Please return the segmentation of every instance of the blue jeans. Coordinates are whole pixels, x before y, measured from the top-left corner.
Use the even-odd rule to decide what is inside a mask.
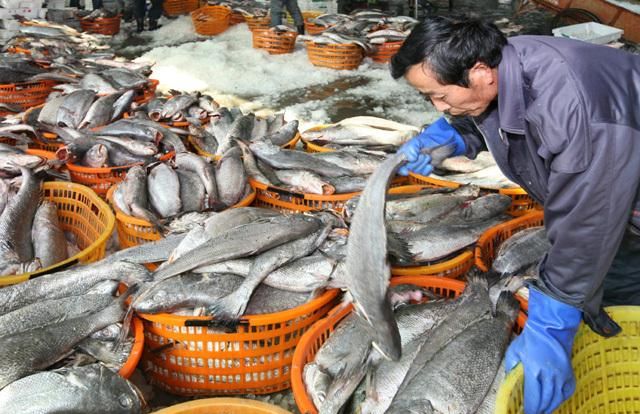
[[[282,19],[283,7],[286,7],[287,10],[291,15],[294,21],[296,27],[303,26],[304,24],[304,20],[301,12],[296,0],[271,0],[270,10],[271,12],[271,27],[273,27],[282,24]]]

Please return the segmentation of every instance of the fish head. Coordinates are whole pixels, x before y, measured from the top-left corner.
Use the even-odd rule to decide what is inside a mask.
[[[136,300],[135,305],[134,305],[136,312],[145,313],[157,313],[161,309],[167,308],[163,305],[168,301],[169,298],[175,299],[175,296],[170,294],[168,291],[161,287],[156,288],[151,291],[140,296],[140,300]]]
[[[501,194],[489,194],[467,203],[464,207],[463,214],[464,220],[483,220],[491,218],[505,212],[510,207],[512,200],[509,196]]]

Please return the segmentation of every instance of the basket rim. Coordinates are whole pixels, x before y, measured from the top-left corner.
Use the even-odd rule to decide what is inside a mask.
[[[18,82],[12,83],[8,83],[0,84],[0,88],[5,88],[21,86],[33,85],[37,85],[39,84],[43,86],[48,87],[49,85],[53,86],[57,84],[58,84],[58,82],[53,80],[45,79],[44,80],[30,81]]]
[[[410,171],[409,176],[417,180],[429,183],[435,185],[447,187],[452,188],[458,188],[465,184],[464,183],[434,178],[429,176],[425,176],[411,172]],[[488,186],[478,186],[482,189],[487,190],[496,191],[502,194],[509,195],[528,195],[522,187],[518,186],[510,188],[504,188]]]
[[[125,363],[118,372],[121,377],[128,378],[132,375],[138,364],[142,356],[144,345],[144,326],[142,322],[138,317],[134,316],[132,319],[134,334],[134,341],[133,346]]]
[[[251,409],[256,409],[261,412],[257,414],[291,414],[291,413],[277,406],[260,401],[240,398],[226,397],[218,397],[214,398],[210,398],[198,399],[182,403],[161,409],[153,414],[187,414],[195,412],[201,412],[201,409],[209,408],[214,409],[217,407],[228,409],[240,409],[244,410]],[[209,411],[213,414],[215,411]]]
[[[488,229],[479,237],[474,249],[475,265],[484,272],[488,272],[490,267],[482,252],[487,243],[495,239],[498,234],[503,231],[512,229],[523,224],[532,224],[537,221],[544,220],[544,212],[540,210],[532,210],[531,212],[499,224]]]
[[[70,190],[81,194],[89,199],[89,201],[98,207],[98,211],[103,213],[107,220],[106,226],[104,231],[97,239],[84,249],[73,256],[63,261],[37,271],[25,273],[17,275],[8,275],[0,277],[0,286],[18,283],[25,281],[40,274],[46,274],[57,268],[62,268],[73,263],[80,262],[80,260],[96,249],[102,244],[104,244],[111,235],[115,227],[115,217],[111,209],[104,200],[103,200],[91,189],[83,185],[71,182],[45,182],[42,187],[43,190]]]
[[[245,315],[240,318],[240,322],[246,322],[249,326],[266,325],[288,321],[307,314],[311,311],[318,309],[334,300],[340,293],[341,289],[329,289],[318,297],[306,303],[291,309],[274,313],[258,315]],[[187,320],[200,320],[204,321],[211,320],[215,318],[208,316],[184,316],[165,313],[154,314],[136,313],[141,319],[151,322],[181,326],[183,326]]]

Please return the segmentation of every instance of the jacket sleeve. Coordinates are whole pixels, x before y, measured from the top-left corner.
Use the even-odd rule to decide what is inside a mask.
[[[541,288],[559,300],[581,308],[589,314],[595,313],[594,304],[599,308],[602,291],[602,282],[610,267],[629,221],[640,178],[640,134],[631,128],[620,125],[591,123],[586,126],[580,122],[580,108],[576,107],[567,113],[547,116],[544,121],[553,121],[554,116],[569,117],[558,121],[569,129],[563,132],[556,128],[558,122],[553,122],[554,128],[541,127],[539,131],[542,142],[540,151],[550,166],[545,201],[545,223],[551,247],[540,267]],[[593,307],[585,310],[585,305]]]
[[[465,156],[471,159],[475,159],[480,151],[487,151],[487,147],[482,135],[471,118],[467,117],[455,117],[451,119],[450,123],[462,137],[465,143]]]

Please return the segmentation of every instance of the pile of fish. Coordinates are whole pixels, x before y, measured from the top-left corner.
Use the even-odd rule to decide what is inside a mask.
[[[426,303],[397,305],[392,315],[398,324],[403,355],[396,361],[386,360],[372,344],[372,333],[367,323],[353,312],[340,322],[310,363],[304,367],[303,378],[308,393],[320,413],[401,413],[416,412],[428,414],[494,413],[497,389],[504,375],[501,362],[511,336],[511,331],[518,312],[518,302],[507,292],[502,293],[494,306],[491,302],[486,279],[472,277],[463,293],[456,299],[434,298],[432,293],[426,293],[433,298]],[[410,292],[418,287],[402,286],[389,289],[393,292],[402,287],[405,297],[414,298],[426,294]]]
[[[125,214],[140,218],[155,224],[161,229],[160,219],[173,218],[182,213],[199,212],[206,210],[219,211],[235,205],[251,192],[251,188],[248,184],[239,148],[231,148],[214,166],[205,158],[189,152],[179,152],[171,162],[160,162],[147,167],[135,166],[128,171],[125,180],[114,190],[113,203]]]
[[[299,36],[298,40],[309,41],[319,44],[344,44],[353,43],[363,48],[366,53],[371,53],[375,51],[373,45],[396,41],[404,41],[418,21],[408,16],[391,16],[377,10],[366,10],[362,11],[354,11],[351,15],[337,14],[325,14],[309,20],[308,22],[328,28],[318,35],[309,35]]]
[[[464,156],[452,157],[444,161],[440,167],[436,168],[434,173],[430,174],[432,178],[464,184],[471,184],[490,189],[517,188],[518,185],[509,180],[500,170],[490,152],[483,151],[478,154],[477,158],[473,160],[469,159]]]
[[[87,412],[98,403],[105,412],[141,413],[142,402],[134,389],[127,381],[111,372],[105,366],[117,371],[128,357],[132,344],[131,339],[116,347],[117,339],[126,310],[124,302],[132,292],[113,297],[120,282],[133,286],[149,279],[149,273],[143,265],[110,261],[82,266],[30,280],[0,289],[0,352],[3,362],[0,372],[0,406],[5,410],[11,406],[19,412],[51,412],[53,406],[63,412]],[[62,366],[58,363],[74,353],[69,361],[74,367],[51,371],[46,370]],[[77,364],[88,365],[78,369]]]
[[[203,121],[211,117],[215,117],[218,113],[219,106],[211,96],[197,92],[190,94],[177,91],[171,89],[170,96],[166,98],[162,97],[155,98],[143,105],[138,107],[133,111],[132,115],[136,117],[140,117],[144,115],[153,121],[162,122],[181,122],[193,119],[197,122]]]
[[[477,186],[467,185],[457,189],[443,188],[425,188],[416,192],[387,195],[385,218],[390,254],[394,264],[405,266],[428,264],[448,258],[475,243],[487,229],[512,218],[504,213],[512,203],[510,197],[498,194],[483,194]],[[346,203],[343,212],[346,219],[350,222],[359,203],[360,197],[354,197]]]
[[[259,141],[247,146],[241,144],[246,169],[250,177],[261,183],[300,193],[328,195],[336,193],[340,194],[362,191],[368,177],[384,159],[386,154],[382,152],[354,148],[330,152],[316,153],[308,153],[295,150],[283,149],[264,141]]]
[[[108,95],[133,89],[140,89],[145,87],[149,84],[149,80],[146,76],[146,71],[141,72],[121,67],[110,68],[102,70],[98,73],[93,72],[92,69],[84,67],[81,69],[74,69],[73,75],[78,77],[63,78],[69,84],[59,85],[55,89],[59,89],[68,94],[74,91],[83,90],[91,90],[100,95]],[[68,76],[61,70],[57,72],[61,76]],[[60,69],[72,70],[69,67]],[[84,74],[80,71],[87,70]]]
[[[328,149],[338,149],[358,147],[362,147],[373,150],[379,150],[387,152],[396,152],[398,147],[418,133],[419,129],[415,127],[380,118],[367,116],[359,116],[345,119],[335,124],[308,129],[301,134],[303,141],[322,146]]]
[[[252,0],[224,0],[220,1],[210,0],[208,2],[209,5],[220,5],[229,7],[233,12],[240,13],[245,16],[256,17],[263,17],[269,15],[269,8],[265,7],[264,3],[259,2]]]
[[[41,173],[35,173],[33,169],[47,168],[46,161],[40,157],[22,153],[18,150],[12,151],[0,151],[0,166],[3,176],[14,178],[0,178],[0,275],[10,275],[36,271],[63,261],[80,251],[75,243],[69,242],[59,222],[56,204],[41,199]],[[73,234],[67,237],[73,240]]]
[[[51,127],[39,122],[40,127],[55,133],[58,140],[64,144],[56,153],[57,158],[62,161],[75,163],[94,168],[120,166],[129,166],[139,164],[148,164],[170,152],[185,152],[186,148],[179,135],[175,132],[154,121],[138,119],[123,119],[95,129],[81,131],[70,128]]]
[[[153,281],[145,285],[132,304],[134,310],[143,313],[174,312],[188,308],[187,315],[194,315],[193,309],[204,307],[204,314],[213,315],[220,321],[237,321],[243,314],[272,313],[298,306],[309,301],[331,285],[339,262],[331,253],[341,251],[344,247],[346,229],[342,220],[332,213],[300,214],[284,214],[262,208],[244,207],[211,214],[206,220],[193,224],[188,232],[171,234],[164,239],[118,252],[111,260],[126,260],[140,263],[166,261],[153,273]]]
[[[199,148],[210,154],[221,156],[237,143],[243,143],[247,145],[251,143],[263,141],[278,146],[283,146],[293,140],[298,132],[298,120],[286,122],[284,118],[284,113],[278,113],[265,118],[257,116],[251,112],[244,114],[237,108],[229,109],[225,107],[220,107],[211,111],[206,110],[211,121],[203,126],[191,121],[189,128],[190,136]]]

